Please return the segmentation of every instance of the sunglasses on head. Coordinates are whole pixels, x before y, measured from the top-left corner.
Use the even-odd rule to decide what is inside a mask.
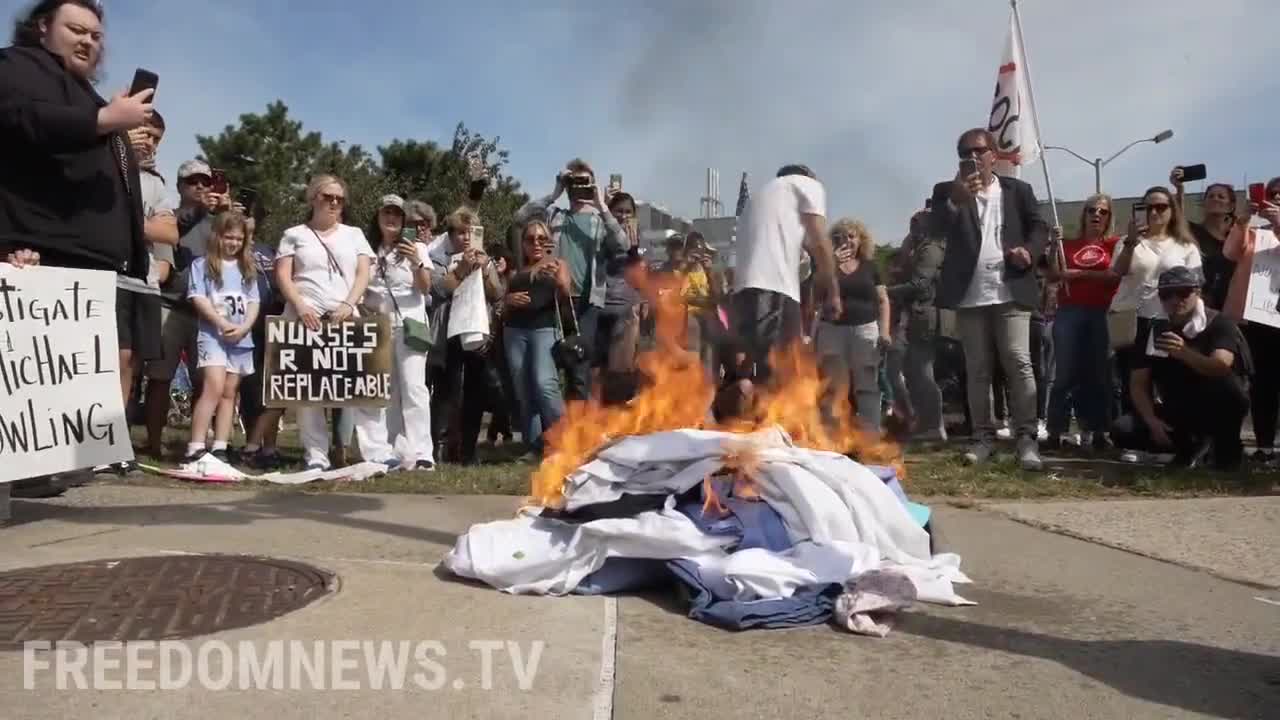
[[[1158,290],[1158,296],[1161,301],[1166,301],[1175,298],[1181,300],[1185,300],[1194,292],[1194,288],[1168,288]]]

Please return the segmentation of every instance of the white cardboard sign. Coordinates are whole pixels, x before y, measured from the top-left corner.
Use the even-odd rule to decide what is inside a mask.
[[[0,483],[134,459],[121,396],[115,311],[116,273],[39,267],[19,268],[0,262]]]
[[[1280,328],[1280,257],[1280,247],[1273,247],[1256,251],[1253,258],[1252,271],[1249,281],[1243,316],[1246,321],[1255,322],[1272,327]]]

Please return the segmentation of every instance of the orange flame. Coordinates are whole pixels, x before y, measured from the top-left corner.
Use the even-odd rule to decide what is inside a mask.
[[[770,388],[757,388],[751,413],[721,425],[711,420],[710,407],[716,391],[696,355],[683,349],[687,310],[677,290],[678,282],[665,275],[650,284],[646,293],[656,311],[657,348],[640,355],[636,362],[648,383],[624,406],[605,406],[597,399],[569,403],[561,420],[546,433],[547,454],[531,479],[531,502],[555,508],[562,503],[565,479],[609,443],[627,436],[694,428],[747,433],[780,426],[799,447],[850,454],[863,463],[894,466],[901,478],[906,478],[898,446],[858,427],[857,417],[842,395],[831,410],[831,422],[824,422],[821,404],[826,387],[810,348],[801,343],[773,355],[774,380]],[[726,449],[726,465],[737,471],[733,494],[748,484],[756,459],[746,450]],[[707,509],[720,506],[713,492],[707,492]],[[743,488],[743,497],[755,491]]]

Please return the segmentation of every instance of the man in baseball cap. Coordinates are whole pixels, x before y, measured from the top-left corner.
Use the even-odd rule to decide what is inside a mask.
[[[1206,307],[1201,295],[1203,283],[1199,270],[1177,267],[1165,271],[1158,277],[1158,293],[1165,318],[1155,318],[1137,340],[1137,347],[1145,350],[1136,360],[1130,376],[1136,417],[1128,433],[1122,425],[1112,436],[1118,446],[1130,449],[1175,453],[1175,466],[1194,467],[1212,452],[1212,465],[1218,469],[1237,469],[1243,456],[1241,429],[1250,406],[1248,385],[1254,367],[1249,349],[1237,325],[1228,317]]]

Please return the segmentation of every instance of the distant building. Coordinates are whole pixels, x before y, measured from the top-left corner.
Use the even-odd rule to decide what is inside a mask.
[[[1085,200],[1059,201],[1057,203],[1058,216],[1064,231],[1064,237],[1070,238],[1078,235],[1080,227],[1080,218]],[[1112,235],[1123,235],[1127,229],[1132,213],[1132,207],[1143,199],[1139,196],[1134,197],[1113,197]],[[1186,216],[1189,221],[1200,221],[1203,216],[1203,193],[1188,193],[1185,197]],[[1039,210],[1043,219],[1052,225],[1053,215],[1048,200],[1039,202]],[[1245,208],[1248,204],[1246,190],[1237,190],[1237,208]]]
[[[637,226],[640,236],[640,246],[645,255],[652,260],[665,257],[665,240],[673,234],[687,234],[694,227],[690,222],[673,214],[665,208],[648,202],[637,202]]]

